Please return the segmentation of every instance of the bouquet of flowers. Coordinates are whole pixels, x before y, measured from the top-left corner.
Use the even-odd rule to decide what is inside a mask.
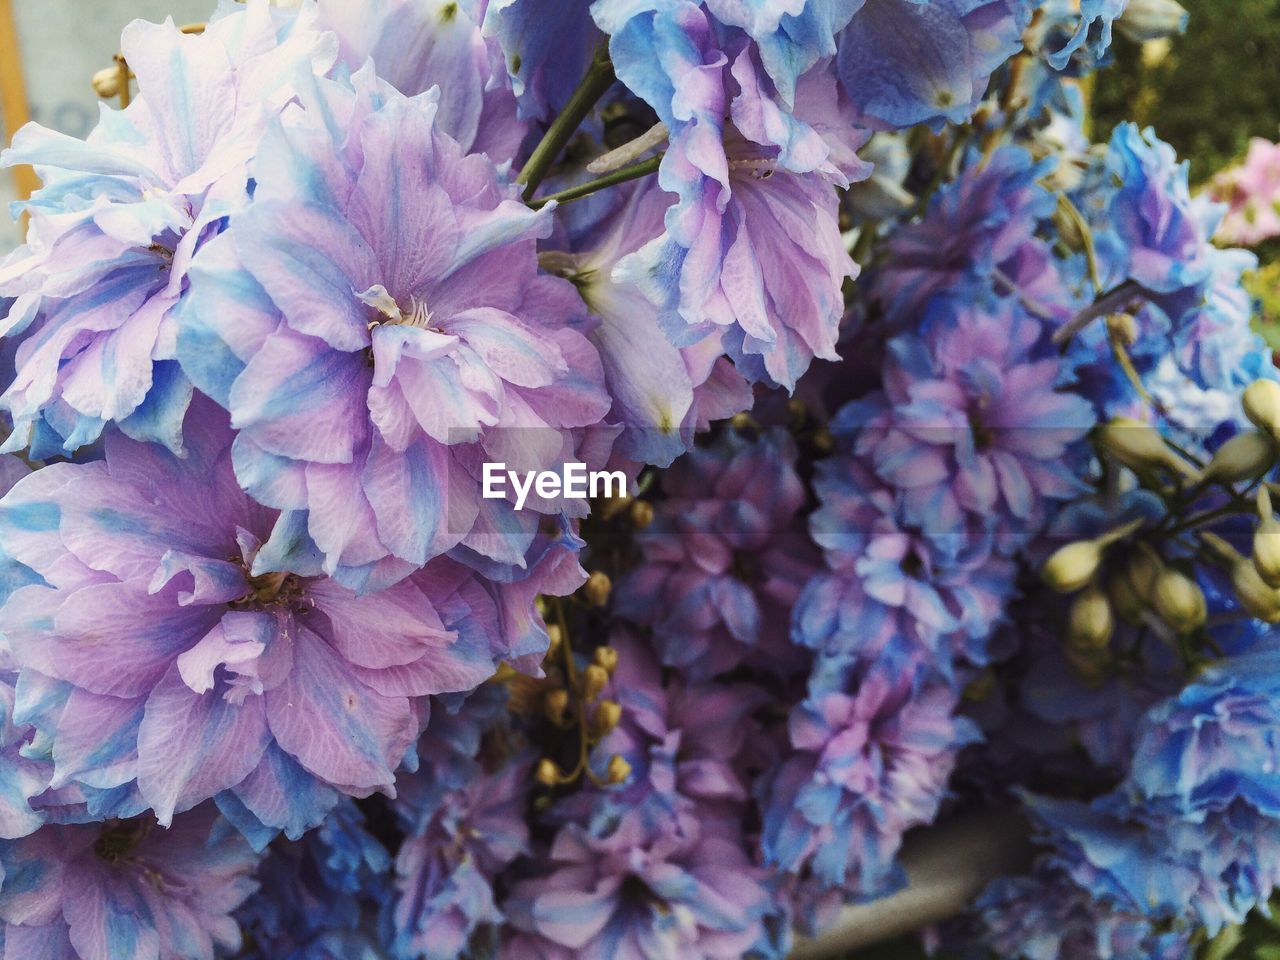
[[[0,530],[0,955],[6,960],[458,960],[767,960],[838,927],[848,906],[891,897],[915,879],[900,857],[906,834],[998,809],[1008,844],[1028,846],[956,916],[920,916],[932,943],[965,958],[1175,960],[1224,941],[1280,884],[1280,580],[1279,379],[1240,281],[1252,255],[1211,244],[1224,208],[1192,193],[1172,147],[1129,123],[1092,142],[1081,78],[1105,65],[1113,27],[1145,39],[1180,30],[1186,16],[1169,0],[223,0],[204,25],[130,23],[98,92],[121,100],[82,142],[32,124],[17,133],[2,162],[37,168],[26,243],[0,265],[5,429]]]

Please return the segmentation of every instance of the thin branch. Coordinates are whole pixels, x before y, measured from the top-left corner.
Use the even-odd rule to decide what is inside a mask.
[[[538,209],[552,201],[563,203],[583,198],[604,189],[632,180],[641,178],[657,171],[662,158],[662,154],[613,172],[607,175],[543,197],[526,201],[531,208]]]
[[[589,69],[558,116],[554,120],[517,177],[516,182],[526,185],[523,196],[526,201],[530,200],[551,167],[582,122],[613,83],[615,79],[613,66],[608,57],[607,46],[602,44],[598,50]]]

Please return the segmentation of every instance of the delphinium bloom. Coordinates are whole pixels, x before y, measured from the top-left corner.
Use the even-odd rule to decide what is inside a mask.
[[[1262,138],[1253,138],[1250,143],[1247,155],[1243,163],[1215,175],[1210,187],[1213,197],[1230,205],[1217,234],[1218,239],[1227,243],[1253,246],[1280,235],[1280,146]]]
[[[1117,185],[1109,203],[1107,219],[1112,231],[1101,235],[1102,242],[1118,243],[1119,249],[1114,255],[1121,261],[1123,274],[1148,290],[1158,293],[1169,293],[1204,282],[1211,273],[1208,238],[1213,229],[1206,229],[1203,214],[1192,201],[1188,184],[1189,162],[1179,163],[1172,147],[1131,123],[1122,123],[1115,130],[1107,149],[1106,171]]]
[[[1095,64],[1106,55],[1111,43],[1113,24],[1125,11],[1130,0],[1050,0],[1045,5],[1049,24],[1060,28],[1065,38],[1055,50],[1046,51],[1048,60],[1055,69],[1065,70],[1073,57],[1084,57]]]
[[[576,822],[560,827],[546,854],[538,860],[538,875],[516,883],[504,904],[510,923],[501,955],[514,960],[653,960],[677,956],[694,960],[738,960],[767,937],[763,919],[773,910],[765,872],[751,864],[736,819],[711,806],[682,809],[655,827],[634,810],[623,812],[605,835],[596,835]]]
[[[593,54],[604,38],[592,21],[589,0],[461,0],[461,5],[481,28],[483,35],[497,43],[502,50],[511,82],[519,103],[520,117],[549,122],[568,100],[575,86],[586,71]]]
[[[325,571],[357,589],[378,589],[453,547],[509,567],[520,567],[542,514],[584,513],[584,501],[531,498],[520,512],[508,500],[481,499],[481,462],[501,462],[514,471],[551,470],[590,454],[583,428],[597,428],[610,406],[584,308],[569,282],[538,273],[534,243],[551,229],[550,210],[534,211],[517,202],[484,156],[468,155],[437,127],[435,104],[399,95],[362,70],[350,85],[322,80],[268,133],[254,166],[254,201],[196,260],[181,315],[178,354],[196,385],[232,412],[237,478],[257,500],[285,511],[282,522],[302,524],[323,554]]]
[[[31,837],[0,843],[0,942],[5,957],[45,960],[208,960],[241,946],[240,931],[231,914],[256,887],[252,874],[259,857],[210,803],[177,818],[164,830],[150,818],[45,827]]]
[[[589,784],[551,804],[540,819],[553,838],[515,866],[516,881],[502,906],[511,922],[502,957],[662,960],[667,957],[736,958],[764,950],[771,936],[765,925],[777,911],[775,890],[768,872],[752,862],[750,827],[756,820],[747,785],[756,728],[751,715],[768,702],[761,690],[747,683],[729,681],[693,682],[662,668],[649,643],[630,630],[614,630],[609,638],[618,666],[603,695],[620,706],[621,722],[596,748],[595,757],[618,756],[631,771],[622,785],[599,787]]]
[[[601,356],[607,389],[613,402],[608,421],[620,423],[624,429],[615,444],[616,452],[632,460],[664,467],[693,448],[695,434],[708,428],[712,421],[725,419],[752,406],[753,398],[749,385],[723,354],[720,337],[713,334],[681,348],[668,341],[648,299],[637,286],[614,277],[616,263],[661,232],[669,198],[655,183],[647,182],[613,192],[606,216],[579,217],[590,205],[583,203],[568,207],[564,218],[570,229],[572,251],[551,251],[542,255],[544,265],[571,280],[600,324],[590,335]]]
[[[1026,0],[874,0],[862,4],[839,38],[838,72],[862,126],[878,129],[899,129],[925,123],[939,129],[946,123],[965,123],[985,96],[990,76],[1010,57],[1022,50],[1022,34],[1029,21],[1034,4]]]
[[[698,678],[724,672],[745,662],[780,672],[805,665],[789,647],[788,628],[791,606],[818,562],[798,515],[805,502],[805,489],[795,469],[796,448],[784,432],[775,429],[752,441],[733,431],[726,431],[713,446],[693,451],[664,474],[661,486],[666,498],[657,504],[653,523],[637,536],[644,559],[617,586],[614,609],[623,616],[652,628],[664,662]]]
[[[333,40],[317,30],[310,11],[279,23],[265,0],[255,0],[242,11],[219,18],[200,36],[184,36],[170,20],[161,26],[137,20],[124,31],[121,49],[138,81],[139,95],[124,112],[104,109],[99,124],[84,142],[32,124],[19,131],[2,161],[7,165],[33,163],[46,182],[23,207],[32,216],[27,241],[0,267],[0,294],[17,297],[0,332],[20,339],[17,376],[0,400],[15,422],[6,450],[30,445],[37,458],[70,452],[96,439],[107,422],[116,421],[129,435],[181,449],[181,423],[192,388],[175,361],[173,309],[181,295],[193,252],[248,200],[248,167],[267,119],[289,100],[296,82],[333,62]]]
[[[658,306],[667,334],[677,346],[720,332],[724,347],[746,377],[791,387],[815,357],[833,358],[838,323],[843,310],[842,283],[857,272],[839,233],[836,187],[867,176],[871,170],[853,152],[866,138],[849,120],[848,105],[827,63],[816,65],[797,82],[793,103],[784,102],[761,65],[759,51],[746,35],[716,22],[712,11],[687,0],[635,6],[603,1],[592,7],[597,22],[611,34],[610,49],[618,78],[650,104],[669,129],[669,144],[658,175],[662,188],[678,197],[665,216],[666,231],[619,264],[618,277],[635,284]]]
[[[1019,274],[1019,259],[1034,255],[1035,248],[1044,246],[1035,234],[1057,207],[1052,194],[1037,182],[1052,169],[1052,161],[1035,162],[1025,149],[1008,147],[996,151],[987,164],[970,166],[957,179],[940,187],[921,220],[904,224],[886,239],[888,255],[871,280],[872,295],[882,303],[894,328],[918,325],[920,313],[935,295],[961,290],[989,290],[1002,295],[1021,292],[1034,295],[1037,306],[1062,309],[1053,301],[1066,298],[1046,295],[1039,285],[1030,290],[1012,289]]]
[[[864,407],[856,401],[842,409],[829,425],[836,447],[833,455],[819,462],[813,486],[820,505],[809,518],[810,535],[823,551],[826,569],[807,583],[793,610],[793,640],[826,656],[851,656],[888,663],[912,662],[924,653],[940,677],[952,678],[960,668],[985,665],[987,642],[1013,592],[1015,572],[1011,564],[993,552],[994,538],[985,524],[970,518],[955,526],[944,513],[922,516],[908,511],[911,489],[889,484],[875,474],[873,460],[858,453]]]
[[[977,939],[1004,960],[1182,960],[1191,954],[1191,932],[1187,929],[1167,931],[1140,913],[1128,912],[1094,900],[1059,871],[1044,869],[1028,876],[1003,878],[990,885],[973,907],[973,927],[963,931],[969,941]]]
[[[373,0],[357,4],[338,0],[317,0],[319,25],[338,34],[340,59],[354,73],[371,57],[379,75],[406,96],[415,96],[439,85],[437,124],[467,152],[485,153],[499,166],[513,160],[527,132],[527,124],[517,116],[516,100],[506,73],[500,48],[482,36],[478,25],[455,0]]]
[[[825,887],[845,887],[861,897],[883,895],[902,882],[895,860],[904,833],[910,828],[934,821],[958,750],[977,737],[971,722],[955,715],[959,694],[951,685],[931,679],[921,662],[904,667],[850,662],[838,682],[830,669],[812,685],[808,698],[793,711],[790,720],[791,755],[759,787],[764,810],[763,849],[768,863],[789,872],[809,871]]]
[[[498,746],[504,735],[500,728],[507,702],[499,689],[491,686],[473,693],[453,714],[440,706],[433,724],[416,748],[422,762],[418,770],[401,778],[395,809],[405,834],[396,856],[394,887],[387,913],[393,955],[406,960],[455,960],[469,950],[478,937],[490,938],[506,917],[496,902],[495,885],[516,858],[528,852],[529,834],[526,816],[533,781],[531,760],[527,754],[508,755]]]
[[[497,661],[540,657],[548,638],[533,607],[534,593],[571,591],[582,581],[571,544],[548,540],[518,581],[498,585],[443,557],[390,589],[363,598],[321,575],[319,558],[299,529],[276,525],[276,514],[252,502],[236,484],[226,414],[203,398],[192,406],[184,427],[186,458],[111,434],[103,461],[45,467],[18,484],[0,504],[0,518],[9,551],[45,581],[16,591],[1,608],[8,642],[23,682],[50,688],[21,715],[53,746],[54,784],[75,783],[115,794],[110,801],[133,813],[150,807],[162,823],[211,796],[256,842],[282,827],[293,837],[317,822],[341,795],[393,791],[394,772],[427,720],[427,694],[472,688],[495,672]]]
[[[335,948],[377,925],[378,913],[390,896],[391,855],[368,831],[365,818],[353,801],[344,800],[332,811],[322,825],[297,841],[275,840],[255,873],[261,889],[235,913],[249,949],[238,955],[248,960],[330,960],[358,959]]]
[[[868,398],[848,414],[862,419],[854,450],[871,464],[877,475],[904,494],[906,519],[934,534],[961,534],[972,520],[993,533],[997,552],[1014,553],[1045,525],[1049,506],[1082,491],[1069,458],[1080,455],[1078,444],[1095,422],[1089,402],[1059,388],[1064,366],[1046,336],[1044,324],[1010,297],[989,306],[971,305],[949,297],[935,298],[917,329],[900,335],[889,343],[882,394]]]

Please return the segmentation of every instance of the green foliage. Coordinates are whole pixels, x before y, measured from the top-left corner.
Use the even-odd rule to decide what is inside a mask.
[[[1180,0],[1192,15],[1187,35],[1174,39],[1170,54],[1157,64],[1144,64],[1141,47],[1122,38],[1116,38],[1116,65],[1098,75],[1093,99],[1099,137],[1125,118],[1155,126],[1160,136],[1174,145],[1181,155],[1191,158],[1193,180],[1203,180],[1242,155],[1252,135],[1275,140],[1280,133],[1280,84],[1277,80],[1277,65],[1280,61],[1280,0]]]

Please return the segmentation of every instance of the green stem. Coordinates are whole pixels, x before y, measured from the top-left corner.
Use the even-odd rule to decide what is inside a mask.
[[[546,196],[535,199],[525,199],[529,206],[537,210],[552,200],[562,203],[580,199],[604,189],[632,180],[641,178],[657,171],[662,158],[661,154],[612,172],[604,176]]]
[[[517,177],[516,182],[525,185],[523,197],[526,201],[530,199],[565,146],[577,130],[583,120],[613,83],[615,78],[613,66],[609,59],[606,45],[602,44],[597,51],[589,69],[558,116],[554,120]]]

